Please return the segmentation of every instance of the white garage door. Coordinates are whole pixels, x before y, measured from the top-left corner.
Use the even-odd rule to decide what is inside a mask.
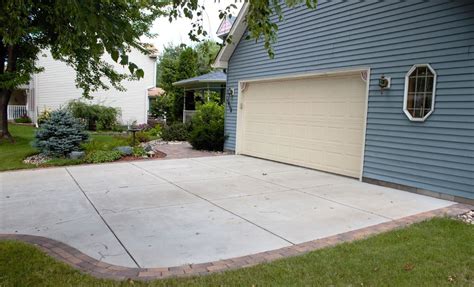
[[[258,82],[248,82],[243,89],[239,114],[238,137],[238,152],[244,154],[312,168],[353,177],[360,177],[364,132],[366,101],[366,84],[358,73],[333,76],[324,76],[308,78]]]

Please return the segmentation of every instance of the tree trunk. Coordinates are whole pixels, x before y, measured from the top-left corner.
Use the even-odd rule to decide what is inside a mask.
[[[8,127],[8,116],[7,118],[8,104],[12,92],[13,91],[4,89],[0,89],[0,140],[6,139],[12,142],[13,142],[13,138],[9,132]]]

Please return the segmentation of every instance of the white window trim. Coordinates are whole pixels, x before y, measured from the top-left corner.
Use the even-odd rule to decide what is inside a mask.
[[[423,122],[434,112],[435,106],[436,84],[437,82],[437,74],[430,64],[416,64],[411,67],[411,69],[406,73],[405,78],[404,98],[403,103],[403,111],[410,121],[421,122]],[[432,97],[431,110],[422,118],[414,118],[409,112],[407,108],[408,92],[409,77],[412,72],[417,68],[419,68],[420,67],[427,67],[433,74],[433,90]]]

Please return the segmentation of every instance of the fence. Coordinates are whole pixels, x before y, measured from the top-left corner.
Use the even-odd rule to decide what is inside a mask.
[[[13,120],[21,117],[28,114],[27,109],[28,108],[24,105],[8,105],[7,115],[8,119],[9,120]]]

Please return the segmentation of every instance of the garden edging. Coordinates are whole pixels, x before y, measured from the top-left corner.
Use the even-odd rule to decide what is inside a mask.
[[[120,280],[128,279],[137,280],[145,280],[162,279],[174,277],[183,277],[208,274],[252,266],[261,263],[268,262],[287,257],[299,255],[315,250],[361,239],[395,229],[435,217],[444,216],[454,217],[472,210],[474,206],[463,204],[454,204],[450,206],[422,213],[348,232],[287,247],[265,252],[234,258],[205,263],[159,268],[131,268],[114,265],[99,261],[64,243],[44,237],[31,235],[17,234],[0,234],[0,240],[17,240],[35,245],[52,257],[90,275],[100,278]]]

